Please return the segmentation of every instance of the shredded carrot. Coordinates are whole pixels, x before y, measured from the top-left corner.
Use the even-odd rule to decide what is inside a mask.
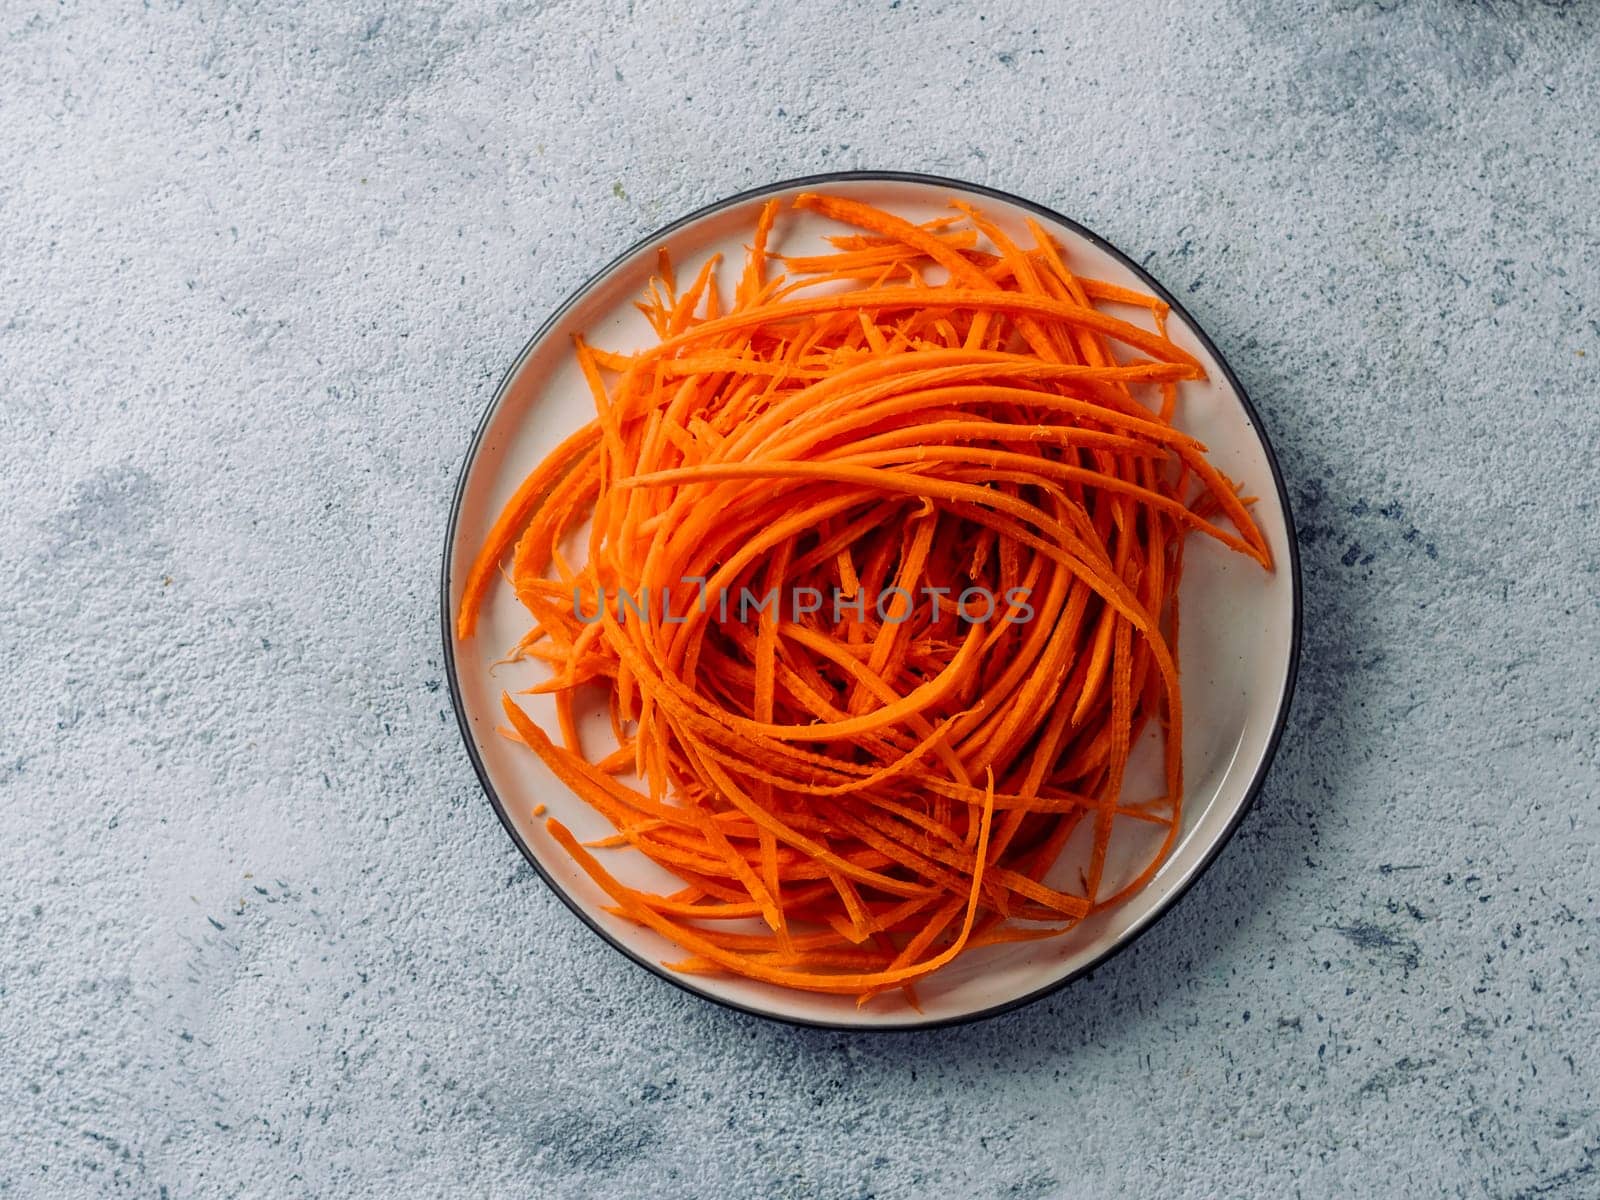
[[[633,353],[576,345],[596,414],[532,471],[489,531],[462,589],[455,634],[474,637],[478,612],[501,572],[534,621],[508,656],[545,662],[559,720],[548,732],[505,694],[506,730],[615,831],[582,844],[552,816],[545,828],[612,901],[611,913],[651,929],[686,952],[675,970],[739,975],[784,987],[919,1004],[915,983],[977,948],[1058,936],[1148,884],[1183,826],[1182,707],[1177,667],[1178,597],[1186,536],[1198,531],[1271,570],[1272,553],[1238,489],[1175,424],[1184,381],[1204,378],[1201,363],[1169,339],[1167,304],[1123,285],[1078,276],[1043,227],[1027,222],[1028,247],[970,205],[921,225],[845,197],[805,194],[793,206],[846,225],[828,253],[788,257],[771,249],[781,231],[781,204],[763,206],[728,303],[712,258],[682,291],[666,250],[639,306],[656,339]],[[684,884],[667,896],[628,887],[592,851],[643,854]],[[615,746],[593,757],[580,745],[575,693],[600,686],[608,697]],[[1161,794],[1123,796],[1130,757],[1147,734],[1163,747]]]

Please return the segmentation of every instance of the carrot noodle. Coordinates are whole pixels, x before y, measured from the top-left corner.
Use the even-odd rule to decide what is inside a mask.
[[[674,970],[743,976],[776,986],[918,1004],[915,983],[976,948],[1058,936],[1149,883],[1181,831],[1183,774],[1176,607],[1187,535],[1199,532],[1272,570],[1272,554],[1238,489],[1175,424],[1183,382],[1205,377],[1200,362],[1169,339],[1167,304],[1132,288],[1075,275],[1061,246],[1031,220],[1025,246],[971,205],[922,225],[848,198],[804,193],[793,207],[840,224],[830,253],[786,257],[771,250],[784,221],[778,200],[763,206],[729,299],[719,287],[719,260],[708,260],[682,291],[666,249],[639,305],[656,339],[635,353],[575,345],[596,415],[532,470],[489,531],[463,585],[455,636],[473,638],[480,606],[504,578],[533,620],[508,657],[546,663],[559,720],[549,732],[504,693],[505,730],[612,826],[613,834],[583,844],[552,816],[546,830],[609,897],[612,913],[653,930],[686,953]],[[628,887],[592,851],[643,854],[683,884],[669,895]],[[595,756],[579,743],[576,694],[586,687],[606,695],[617,746]],[[1129,758],[1147,730],[1163,749],[1160,795],[1124,797]],[[1154,330],[1100,306],[1145,312]],[[776,598],[733,612],[727,597]],[[977,616],[964,606],[976,594],[991,611]]]

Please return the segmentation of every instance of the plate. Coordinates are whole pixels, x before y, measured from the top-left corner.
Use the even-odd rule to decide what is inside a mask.
[[[465,459],[449,520],[442,576],[442,612],[447,675],[465,744],[488,798],[511,837],[539,875],[581,920],[626,956],[685,990],[733,1008],[790,1022],[838,1028],[925,1028],[991,1016],[1038,998],[1102,963],[1156,922],[1214,859],[1258,793],[1287,716],[1297,667],[1301,608],[1298,558],[1283,481],[1255,410],[1213,344],[1177,301],[1125,255],[1082,226],[1035,204],[988,188],[943,178],[889,173],[847,173],[786,181],[734,196],[683,218],[623,253],[569,298],[521,350],[491,401]],[[1181,385],[1178,425],[1207,443],[1214,463],[1258,498],[1254,514],[1278,564],[1273,575],[1204,536],[1189,538],[1180,600],[1186,791],[1182,833],[1169,858],[1148,886],[1117,908],[1095,915],[1055,939],[978,948],[918,983],[920,1013],[891,994],[858,1009],[854,998],[809,994],[735,977],[679,976],[659,965],[683,952],[654,933],[602,911],[607,899],[551,839],[532,809],[541,802],[582,840],[613,832],[603,819],[555,780],[532,753],[500,736],[499,696],[545,677],[538,664],[498,662],[529,626],[528,616],[506,586],[494,587],[472,640],[456,644],[451,621],[474,554],[502,506],[529,469],[594,411],[570,347],[580,331],[598,346],[627,351],[654,340],[634,303],[655,267],[657,247],[667,247],[682,279],[716,251],[737,268],[762,203],[818,189],[868,202],[918,222],[947,213],[950,199],[969,199],[1020,239],[1029,215],[1055,234],[1077,272],[1156,293],[1170,303],[1169,336],[1205,364],[1208,381]],[[839,228],[817,216],[785,210],[774,249],[801,254],[827,251],[820,235]],[[655,888],[680,886],[637,853],[608,853],[605,863],[627,883]],[[553,711],[526,697],[529,714],[553,729]],[[1124,794],[1140,786],[1135,758]],[[597,710],[595,745],[609,726]]]

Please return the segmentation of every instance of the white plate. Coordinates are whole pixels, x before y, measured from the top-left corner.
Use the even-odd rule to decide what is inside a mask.
[[[731,198],[685,218],[624,253],[570,298],[530,341],[502,381],[467,455],[449,524],[443,574],[443,615],[447,672],[465,743],[491,802],[528,861],[578,916],[630,958],[698,995],[754,1013],[801,1023],[850,1028],[926,1027],[991,1015],[1041,996],[1100,963],[1151,925],[1201,873],[1231,834],[1259,789],[1287,714],[1296,670],[1300,622],[1299,568],[1284,486],[1256,415],[1231,371],[1185,311],[1132,261],[1088,231],[1029,202],[973,185],[921,176],[874,173],[822,176],[781,183]],[[890,993],[859,1009],[853,999],[787,990],[740,978],[681,977],[659,965],[683,954],[656,934],[602,912],[603,894],[549,837],[531,809],[541,802],[582,839],[612,832],[603,819],[553,779],[533,754],[498,735],[500,694],[542,678],[543,668],[532,664],[494,665],[530,624],[528,615],[505,586],[494,587],[473,640],[456,646],[451,621],[471,559],[503,504],[527,472],[567,434],[594,415],[570,348],[575,332],[604,348],[633,349],[653,340],[634,304],[655,266],[657,246],[668,246],[681,279],[690,277],[707,255],[720,250],[735,272],[762,202],[809,190],[854,197],[919,222],[946,213],[950,198],[968,198],[1021,239],[1029,214],[1057,236],[1077,272],[1157,293],[1171,303],[1170,336],[1205,365],[1209,381],[1181,385],[1179,424],[1209,445],[1213,462],[1259,499],[1254,513],[1277,561],[1274,575],[1203,536],[1189,539],[1181,597],[1180,664],[1184,689],[1186,790],[1182,836],[1156,878],[1130,900],[1053,940],[980,948],[919,983],[920,1014]],[[839,228],[813,215],[784,211],[773,248],[790,253],[822,253],[821,234]],[[605,863],[628,883],[662,888],[670,878],[632,851],[609,851]],[[542,709],[527,696],[529,713],[553,729],[553,707]],[[1140,779],[1131,768],[1126,795],[1140,795]],[[596,710],[595,744],[608,725]]]

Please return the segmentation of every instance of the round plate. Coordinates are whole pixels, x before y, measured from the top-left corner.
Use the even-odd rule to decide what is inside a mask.
[[[522,350],[498,388],[468,451],[450,517],[443,570],[444,651],[453,701],[469,754],[496,813],[531,865],[585,923],[634,961],[695,994],[749,1012],[793,1022],[843,1028],[922,1028],[993,1015],[1047,994],[1125,947],[1169,908],[1218,853],[1258,792],[1287,716],[1297,666],[1300,618],[1299,564],[1284,485],[1258,419],[1231,370],[1185,310],[1134,262],[1088,230],[1039,206],[990,189],[946,179],[891,173],[850,173],[803,178],[746,192],[687,216],[622,254],[568,299]],[[865,201],[919,222],[945,213],[951,198],[968,198],[1021,240],[1030,215],[1057,236],[1076,272],[1157,293],[1171,305],[1169,336],[1205,364],[1209,381],[1181,385],[1178,424],[1208,444],[1213,462],[1258,499],[1254,512],[1276,561],[1273,575],[1204,536],[1188,539],[1181,596],[1180,666],[1184,690],[1185,796],[1182,833],[1169,858],[1148,886],[1117,908],[1095,915],[1056,939],[974,949],[917,985],[921,1013],[892,992],[859,1009],[852,997],[809,994],[733,977],[679,976],[659,965],[683,954],[655,933],[603,912],[605,897],[551,839],[531,810],[541,802],[582,840],[613,832],[601,817],[557,782],[531,752],[497,734],[500,693],[527,686],[545,674],[537,663],[496,664],[529,626],[529,617],[506,586],[494,587],[473,640],[455,644],[452,619],[467,570],[490,525],[518,483],[563,437],[594,415],[570,347],[577,332],[601,347],[629,351],[654,340],[634,305],[655,266],[658,246],[668,247],[680,278],[687,278],[714,251],[736,272],[762,202],[816,189]],[[813,215],[785,210],[775,231],[774,250],[803,254],[827,251],[821,235],[839,228]],[[608,851],[603,861],[627,883],[671,890],[680,885],[633,851]],[[1156,756],[1146,746],[1130,765],[1125,795],[1157,794]],[[531,716],[553,729],[555,713],[544,697],[522,697]],[[597,709],[590,744],[604,745],[609,723]],[[1109,862],[1106,884],[1133,867]]]

